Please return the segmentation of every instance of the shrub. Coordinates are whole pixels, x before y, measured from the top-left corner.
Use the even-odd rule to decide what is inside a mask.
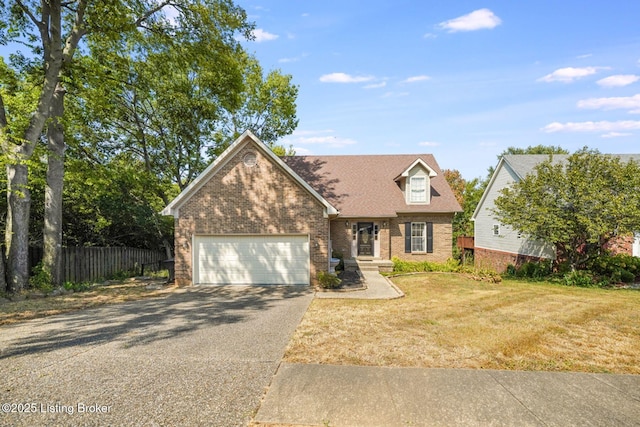
[[[502,281],[502,277],[496,272],[490,269],[477,269],[467,266],[462,266],[459,261],[451,258],[443,263],[427,262],[429,261],[420,262],[404,261],[394,256],[392,260],[394,264],[393,273],[400,273],[429,272],[442,272],[465,273],[475,280],[492,282],[493,283],[498,283]]]
[[[590,261],[587,266],[595,275],[613,282],[633,282],[640,274],[640,258],[634,257],[627,254],[618,254],[614,256],[608,255],[601,256]]]
[[[76,283],[72,282],[65,282],[63,286],[65,290],[69,291],[78,292],[84,292],[89,290],[91,286],[89,283],[85,282]]]
[[[46,293],[49,293],[53,291],[53,287],[50,273],[44,270],[41,262],[32,268],[32,274],[29,280],[30,285],[34,288]]]
[[[577,270],[565,274],[562,279],[563,284],[570,286],[587,287],[591,287],[598,286],[591,272],[583,270]]]
[[[447,261],[443,263],[439,263],[426,261],[407,261],[401,260],[394,256],[391,261],[394,263],[393,272],[398,273],[425,272],[430,272],[434,271],[441,272],[457,272],[461,271],[460,261],[450,258]]]
[[[319,271],[318,274],[318,280],[321,287],[325,289],[334,289],[339,287],[342,281],[337,275],[323,271]]]
[[[551,263],[548,261],[540,261],[538,262],[527,262],[523,263],[520,267],[516,269],[516,276],[520,277],[537,279],[541,279],[551,274]]]

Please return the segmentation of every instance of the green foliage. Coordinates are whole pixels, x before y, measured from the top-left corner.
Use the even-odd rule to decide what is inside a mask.
[[[567,286],[588,287],[595,287],[599,284],[594,280],[593,275],[589,271],[581,270],[576,270],[565,274],[562,278],[562,283]]]
[[[450,258],[444,263],[440,263],[425,261],[405,261],[393,256],[392,261],[394,265],[393,272],[398,273],[425,272],[457,272],[461,271],[460,261]]]
[[[592,260],[587,264],[587,268],[597,276],[612,283],[630,283],[640,276],[640,258],[625,254],[618,254],[614,256],[604,255],[596,258]]]
[[[634,232],[640,221],[640,166],[632,161],[623,164],[619,158],[602,154],[583,148],[562,162],[552,157],[536,166],[535,171],[510,187],[502,190],[502,194],[495,201],[496,208],[494,212],[498,220],[535,239],[539,239],[555,246],[560,260],[566,260],[573,270],[601,253],[605,243],[617,235]]]
[[[77,283],[73,282],[66,282],[63,284],[63,288],[68,291],[79,292],[85,292],[91,289],[91,284],[86,282],[81,282]]]
[[[544,278],[548,276],[552,273],[552,261],[538,261],[536,262],[526,262],[521,265],[517,268],[514,268],[514,276],[523,278],[540,279]]]
[[[339,287],[342,281],[337,275],[327,272],[323,271],[319,271],[317,277],[318,277],[318,281],[320,285],[323,289],[334,289]]]
[[[482,195],[486,186],[486,182],[477,178],[470,180],[463,179],[459,171],[455,170],[445,170],[443,173],[457,200],[464,211],[455,214],[452,224],[452,232],[454,256],[457,258],[462,258],[456,245],[457,236],[473,236],[474,232],[474,225],[471,218]]]
[[[29,284],[34,288],[46,293],[49,293],[53,291],[54,287],[53,287],[50,273],[43,269],[42,263],[38,263],[37,265],[32,268],[32,274],[29,280]]]
[[[475,280],[482,281],[487,281],[497,283],[502,281],[501,276],[493,270],[489,269],[478,269],[461,265],[458,260],[451,258],[444,263],[440,263],[424,261],[405,261],[393,256],[392,260],[394,264],[393,271],[395,273],[437,272],[448,272],[465,273]]]

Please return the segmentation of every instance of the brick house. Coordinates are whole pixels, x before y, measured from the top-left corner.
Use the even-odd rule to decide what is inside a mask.
[[[495,208],[495,199],[499,196],[502,189],[522,179],[529,174],[534,173],[537,165],[549,159],[549,155],[506,155],[501,158],[473,214],[475,247],[474,252],[474,259],[476,267],[485,268],[492,268],[499,272],[505,271],[508,265],[520,266],[524,262],[555,259],[556,255],[555,248],[549,242],[527,238],[507,225],[500,223],[492,212]],[[608,248],[614,253],[627,253],[634,256],[640,256],[640,233],[633,236],[622,236],[611,241]],[[615,155],[623,161],[640,160],[640,155]],[[551,159],[555,163],[561,163],[566,161],[568,155],[554,154]]]
[[[461,209],[432,155],[298,156],[279,158],[248,130],[241,136],[163,210],[162,214],[175,216],[175,276],[178,284],[313,284],[318,271],[328,271],[331,253],[341,252],[346,259],[358,258],[388,260],[395,256],[401,259],[443,261],[452,256],[452,218]]]

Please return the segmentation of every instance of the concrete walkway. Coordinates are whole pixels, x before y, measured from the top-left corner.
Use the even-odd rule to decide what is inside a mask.
[[[375,271],[362,270],[361,273],[363,277],[366,288],[362,290],[346,291],[332,291],[316,292],[315,298],[330,299],[390,299],[403,297],[405,294],[390,281]]]
[[[278,424],[316,426],[474,426],[640,426],[640,376],[624,375],[452,369],[389,368],[345,366],[286,364],[282,363],[255,418],[260,425]]]

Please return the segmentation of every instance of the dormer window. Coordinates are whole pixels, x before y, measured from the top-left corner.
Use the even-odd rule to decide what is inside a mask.
[[[426,176],[414,176],[410,178],[410,203],[427,203],[427,193]]]
[[[407,204],[429,204],[431,199],[431,178],[436,177],[437,173],[422,160],[418,158],[406,169],[399,175],[395,179],[402,191]]]

